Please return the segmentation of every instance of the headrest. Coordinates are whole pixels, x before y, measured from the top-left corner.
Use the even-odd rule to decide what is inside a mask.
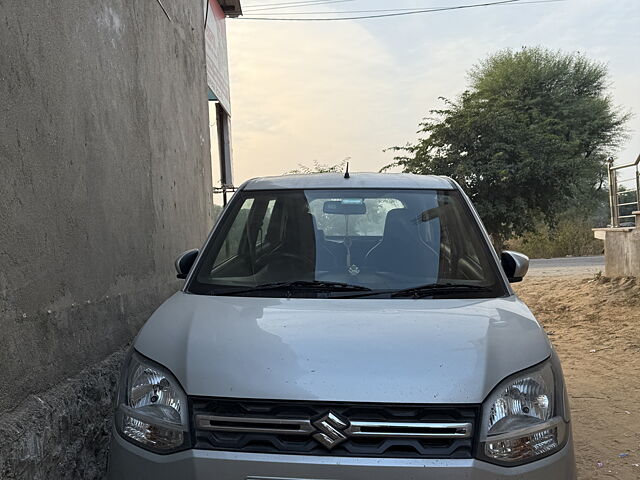
[[[283,242],[289,245],[293,244],[300,248],[303,245],[308,245],[313,246],[315,241],[315,231],[313,217],[310,213],[302,213],[298,215],[290,217],[287,222]]]
[[[405,208],[397,208],[389,211],[385,220],[384,237],[401,236],[409,234],[415,234],[416,230],[416,217],[410,211]]]

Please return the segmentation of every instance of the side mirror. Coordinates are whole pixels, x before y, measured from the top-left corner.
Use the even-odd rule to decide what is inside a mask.
[[[177,278],[181,279],[185,279],[192,267],[195,260],[199,253],[199,249],[193,249],[188,251],[184,252],[176,259],[175,264],[175,268],[177,272]]]
[[[502,267],[510,283],[520,282],[528,271],[529,265],[529,259],[526,255],[512,251],[502,251],[501,258]]]

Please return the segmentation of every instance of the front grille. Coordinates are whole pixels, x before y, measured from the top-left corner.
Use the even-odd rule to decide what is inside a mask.
[[[199,449],[262,453],[366,457],[453,459],[472,458],[476,426],[479,421],[480,408],[476,405],[448,406],[436,405],[360,404],[202,398],[191,397],[195,448]]]

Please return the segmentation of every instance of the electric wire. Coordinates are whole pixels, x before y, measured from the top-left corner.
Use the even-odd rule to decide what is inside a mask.
[[[419,10],[421,11],[425,9],[418,7],[412,8],[386,9],[356,10],[334,11],[302,12],[287,12],[265,13],[251,13],[251,15],[258,16],[288,15],[292,16],[299,15],[325,15],[329,14],[342,15],[346,14],[377,13],[408,12],[415,12]],[[567,0],[525,0],[518,2],[519,5],[528,4],[559,3]],[[447,8],[445,7],[429,7],[432,8]],[[498,7],[502,5],[494,5]]]
[[[252,7],[246,6],[243,7],[243,11],[250,13],[261,11],[266,11],[286,9],[293,8],[303,8],[311,6],[316,6],[329,4],[344,3],[352,2],[357,0],[314,0],[310,2],[298,3],[282,4],[278,6],[270,6],[266,7],[260,6],[256,6]]]
[[[303,4],[316,3],[326,1],[332,1],[330,0],[305,0],[303,1],[294,1],[271,3],[267,2],[267,3],[243,4],[243,8],[249,8],[262,7],[273,6],[288,5],[292,4],[296,5],[299,4]]]
[[[368,15],[344,17],[306,18],[285,18],[263,17],[238,17],[239,19],[244,20],[271,21],[286,21],[301,22],[324,21],[322,22],[333,21],[358,20],[366,19],[385,18],[403,16],[418,14],[457,10],[492,6],[512,4],[521,4],[523,0],[504,0],[474,4],[469,4],[447,7],[441,7],[401,12],[390,13],[375,15]],[[558,1],[566,1],[564,0],[555,0]]]

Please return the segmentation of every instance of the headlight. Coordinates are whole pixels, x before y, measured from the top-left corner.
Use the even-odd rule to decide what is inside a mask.
[[[515,466],[542,458],[558,451],[566,444],[569,434],[569,417],[562,371],[554,353],[552,358],[540,366],[518,374],[504,381],[496,387],[483,406],[483,417],[479,457],[486,461],[503,465]]]
[[[167,370],[133,351],[125,362],[121,376],[115,422],[116,428],[120,435],[127,440],[149,450],[159,453],[170,453],[189,447],[188,407],[186,395],[176,379]]]

